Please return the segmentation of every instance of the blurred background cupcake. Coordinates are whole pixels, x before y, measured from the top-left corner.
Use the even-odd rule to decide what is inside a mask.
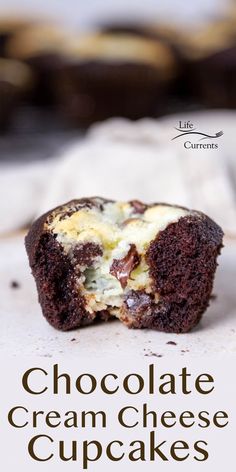
[[[6,42],[5,49],[6,56],[21,61],[31,67],[35,77],[35,82],[31,97],[32,102],[37,105],[55,105],[55,85],[58,69],[62,63],[63,51],[67,36],[63,29],[47,23],[38,24],[26,26],[24,29],[17,30]]]
[[[186,74],[186,80],[190,92],[190,96],[203,105],[212,108],[236,108],[236,89],[235,85],[236,81],[236,17],[231,16],[227,18],[215,21],[210,23],[189,36],[187,45],[182,47],[182,53],[185,60]]]
[[[5,132],[9,127],[14,116],[14,114],[17,108],[24,99],[33,86],[33,75],[31,69],[27,65],[15,60],[0,58],[0,131]]]
[[[73,40],[68,46],[65,56],[66,61],[61,72],[60,87],[58,91],[58,100],[60,100],[63,111],[73,121],[83,126],[114,116],[121,116],[132,119],[136,119],[146,116],[155,116],[163,114],[170,85],[176,77],[177,66],[174,55],[169,47],[163,43],[129,33],[119,34],[97,33],[97,34],[81,36]]]

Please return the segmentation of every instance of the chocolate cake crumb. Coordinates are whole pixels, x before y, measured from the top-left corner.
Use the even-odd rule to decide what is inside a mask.
[[[164,356],[161,354],[159,354],[152,352],[149,353],[144,355],[147,357],[155,357],[160,358]]]
[[[129,202],[133,208],[135,212],[136,213],[143,214],[147,208],[147,205],[142,202],[141,202],[137,200],[133,200]]]
[[[18,281],[14,280],[12,282],[11,280],[10,286],[12,289],[16,289],[20,288],[20,285]]]
[[[173,341],[169,341],[165,344],[170,345],[176,346],[177,344],[177,343]]]
[[[72,338],[71,341],[72,342],[76,341],[76,338]]]
[[[69,255],[74,264],[80,266],[85,266],[89,267],[93,265],[95,259],[103,254],[102,248],[97,244],[88,242],[84,244],[78,244],[73,247],[69,252]]]

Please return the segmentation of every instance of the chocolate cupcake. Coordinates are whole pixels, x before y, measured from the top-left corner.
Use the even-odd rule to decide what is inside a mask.
[[[72,201],[53,210],[44,215],[35,222],[26,237],[26,247],[30,264],[37,286],[39,298],[44,316],[53,327],[63,330],[68,330],[89,324],[98,319],[118,318],[130,328],[149,328],[167,332],[187,332],[197,324],[209,304],[217,262],[217,257],[221,250],[223,233],[219,226],[204,214],[176,206],[161,204],[147,205],[136,200],[124,203],[95,197]]]
[[[34,73],[35,79],[35,84],[31,98],[36,105],[55,105],[55,83],[57,80],[58,69],[60,68],[63,61],[62,56],[62,51],[65,45],[67,36],[62,30],[46,24],[36,24],[17,33],[7,42],[6,49],[8,56],[22,61],[31,67]]]
[[[166,94],[170,83],[176,72],[175,61],[170,49],[159,42],[131,35],[97,34],[76,39],[69,45],[67,53],[67,62],[60,80],[59,96],[64,113],[75,123],[86,126],[91,123],[115,116],[120,116],[134,119],[161,114],[166,100]]]
[[[183,53],[186,63],[186,78],[189,88],[196,100],[208,107],[236,108],[236,91],[235,87],[236,75],[236,23],[232,17],[231,21],[227,20],[216,21],[201,30],[196,32],[189,37],[188,45],[183,47]]]
[[[11,123],[15,111],[20,101],[26,96],[27,92],[31,89],[33,81],[33,76],[30,68],[21,62],[2,58],[0,58],[0,132],[6,131],[9,127]]]
[[[139,23],[123,21],[118,22],[108,23],[102,26],[102,31],[111,34],[130,34],[160,42],[170,49],[172,54],[174,57],[176,65],[176,73],[174,79],[170,84],[168,95],[167,112],[172,112],[178,110],[179,102],[182,107],[182,101],[189,98],[189,90],[185,80],[186,64],[185,57],[182,53],[183,44],[185,44],[188,39],[188,32],[184,30],[174,23],[159,22]]]

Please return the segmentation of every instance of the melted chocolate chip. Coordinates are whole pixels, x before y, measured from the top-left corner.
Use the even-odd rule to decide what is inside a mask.
[[[136,213],[142,214],[146,211],[147,207],[148,206],[138,200],[133,200],[129,202],[130,204],[134,209]]]
[[[88,243],[83,244],[79,244],[73,247],[70,251],[70,256],[72,260],[75,265],[90,267],[93,263],[95,258],[99,257],[97,256],[102,256],[103,252],[101,247],[97,244],[88,242]]]
[[[120,259],[115,259],[112,264],[110,269],[110,273],[118,279],[123,289],[126,287],[127,283],[129,277],[131,272],[137,267],[140,262],[140,257],[137,252],[135,244],[131,244],[129,250],[127,254],[124,258]]]
[[[142,313],[143,311],[151,306],[153,301],[151,295],[146,293],[145,292],[140,290],[138,291],[131,290],[127,295],[126,299],[125,301],[126,305],[131,312],[138,314],[138,313]]]

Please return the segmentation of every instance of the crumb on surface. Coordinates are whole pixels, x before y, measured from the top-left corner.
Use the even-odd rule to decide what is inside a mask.
[[[145,356],[150,357],[156,357],[160,358],[164,356],[161,354],[156,353],[152,352],[151,352],[147,354],[145,354]]]
[[[20,283],[17,281],[16,280],[12,280],[10,283],[10,287],[13,289],[17,289],[20,288]]]
[[[178,344],[174,341],[169,341],[165,344],[170,345],[176,346]]]

